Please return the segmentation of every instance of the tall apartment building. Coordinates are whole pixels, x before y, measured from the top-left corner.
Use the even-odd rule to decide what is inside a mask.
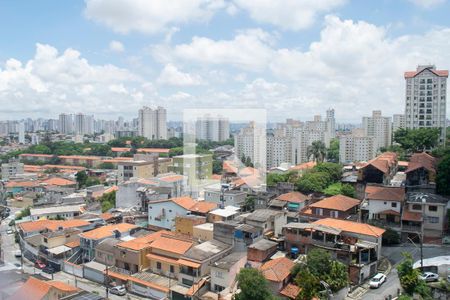
[[[362,122],[365,136],[374,136],[374,146],[377,152],[381,147],[389,147],[392,142],[392,131],[391,122],[392,122],[390,117],[383,117],[381,111],[377,110],[373,112],[371,117],[363,117]]]
[[[167,139],[167,114],[166,110],[162,107],[158,107],[154,109],[148,107],[144,107],[139,110],[138,117],[138,135],[146,138],[150,140],[163,139]]]
[[[403,114],[394,114],[393,117],[392,132],[395,133],[395,131],[396,131],[401,128],[405,128],[405,115]]]
[[[94,117],[91,115],[85,115],[81,113],[79,113],[75,115],[75,131],[76,135],[92,135],[94,132]]]
[[[239,131],[234,137],[235,153],[238,158],[242,158],[242,156],[249,157],[253,163],[257,162],[262,164],[262,166],[266,166],[266,128],[258,125],[251,121],[250,124]]]
[[[25,144],[25,124],[24,122],[20,122],[18,128],[18,142],[21,144]]]
[[[64,114],[64,113],[59,115],[59,121],[58,128],[60,133],[67,134],[72,134],[73,132],[73,119],[71,114]]]
[[[196,138],[200,140],[219,141],[224,141],[230,138],[230,127],[228,119],[220,116],[215,116],[205,115],[205,116],[197,119],[195,124]]]
[[[441,129],[441,134],[439,140],[441,144],[445,144],[446,134],[445,130],[446,120],[446,87],[448,75],[448,70],[437,70],[434,65],[419,65],[415,71],[408,71],[404,73],[406,86],[405,117],[405,122],[406,128],[414,129],[417,128],[437,128]]]
[[[374,136],[362,136],[350,134],[351,135],[344,135],[339,138],[340,145],[339,150],[339,161],[342,163],[356,162],[363,161],[368,161],[376,157],[376,144]]]
[[[20,160],[10,159],[8,163],[5,163],[1,164],[1,179],[4,180],[9,180],[9,178],[17,175],[18,174],[23,174],[24,172],[24,164],[19,161]]]

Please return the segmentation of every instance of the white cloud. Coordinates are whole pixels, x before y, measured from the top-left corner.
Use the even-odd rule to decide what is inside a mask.
[[[269,34],[260,29],[254,29],[239,32],[232,40],[220,40],[216,41],[205,37],[193,37],[191,43],[177,45],[172,48],[166,45],[157,46],[152,49],[153,55],[157,60],[164,62],[179,60],[207,65],[210,64],[227,64],[246,70],[261,70],[268,64],[272,50],[270,46],[273,42],[273,37]]]
[[[442,4],[446,2],[446,0],[408,0],[412,3],[420,7],[428,9],[433,8]]]
[[[172,64],[167,64],[163,69],[157,80],[158,83],[166,85],[177,86],[189,86],[202,85],[203,81],[200,76],[187,73],[185,73],[177,69],[177,67]]]
[[[2,106],[0,114],[1,118],[10,118],[12,114],[22,112],[43,116],[54,116],[61,112],[75,113],[81,111],[88,113],[103,114],[111,113],[119,114],[136,110],[144,102],[130,102],[133,93],[139,92],[140,86],[144,81],[138,76],[127,70],[109,64],[103,65],[91,65],[78,51],[69,48],[60,54],[56,48],[49,45],[37,44],[35,56],[25,63],[11,58],[6,63],[4,69],[0,69],[0,102]]]
[[[272,0],[260,0],[256,1],[242,0],[234,0],[234,2],[238,7],[247,11],[252,19],[258,22],[271,24],[286,30],[293,30],[295,31],[307,28],[314,24],[314,22],[318,15],[324,13],[328,12],[346,3],[346,0],[280,0],[276,1]]]
[[[173,0],[169,1],[165,0],[86,0],[85,16],[89,19],[105,25],[120,33],[127,33],[131,31],[136,31],[150,34],[160,32],[166,29],[172,24],[182,24],[193,21],[202,22],[209,20],[216,11],[223,8],[225,4],[223,0]]]
[[[118,52],[118,53],[126,51],[124,46],[121,42],[114,40],[109,43],[109,50],[113,52]]]

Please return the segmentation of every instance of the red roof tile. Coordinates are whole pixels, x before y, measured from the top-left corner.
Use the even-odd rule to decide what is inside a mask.
[[[349,197],[342,195],[334,195],[336,196],[329,197],[314,203],[308,206],[308,207],[321,208],[340,211],[347,211],[352,208],[359,205],[361,201],[360,200]]]
[[[280,282],[285,280],[290,274],[290,271],[295,264],[294,262],[285,257],[275,259],[271,260],[263,264],[260,269],[265,278],[270,281]]]

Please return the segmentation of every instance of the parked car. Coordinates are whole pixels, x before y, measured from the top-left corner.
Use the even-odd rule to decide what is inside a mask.
[[[110,288],[110,290],[109,290],[111,294],[113,294],[117,295],[122,296],[126,295],[126,290],[124,286],[122,285],[120,286],[118,286]]]
[[[428,282],[438,281],[439,279],[439,275],[435,273],[431,272],[424,272],[423,274],[419,275],[419,277],[420,279],[425,281]]]
[[[34,266],[39,269],[43,269],[47,266],[42,262],[43,261],[37,260],[34,265]]]
[[[55,269],[53,267],[49,266],[45,266],[42,270],[43,270],[43,272],[50,274],[51,274],[55,273]]]
[[[13,234],[13,231],[10,227],[6,232],[8,235],[11,234]]]
[[[382,273],[378,273],[370,280],[369,284],[370,288],[379,288],[386,280],[386,275],[385,275]]]
[[[448,275],[447,278],[447,282],[449,282],[450,284],[450,275]]]
[[[18,258],[20,258],[22,256],[22,252],[20,250],[16,250],[15,252],[14,250],[14,256]]]

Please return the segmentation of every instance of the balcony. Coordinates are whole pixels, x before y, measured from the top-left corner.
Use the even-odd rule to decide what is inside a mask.
[[[421,232],[421,226],[419,225],[402,225],[401,229],[403,232],[407,232],[416,233]]]

